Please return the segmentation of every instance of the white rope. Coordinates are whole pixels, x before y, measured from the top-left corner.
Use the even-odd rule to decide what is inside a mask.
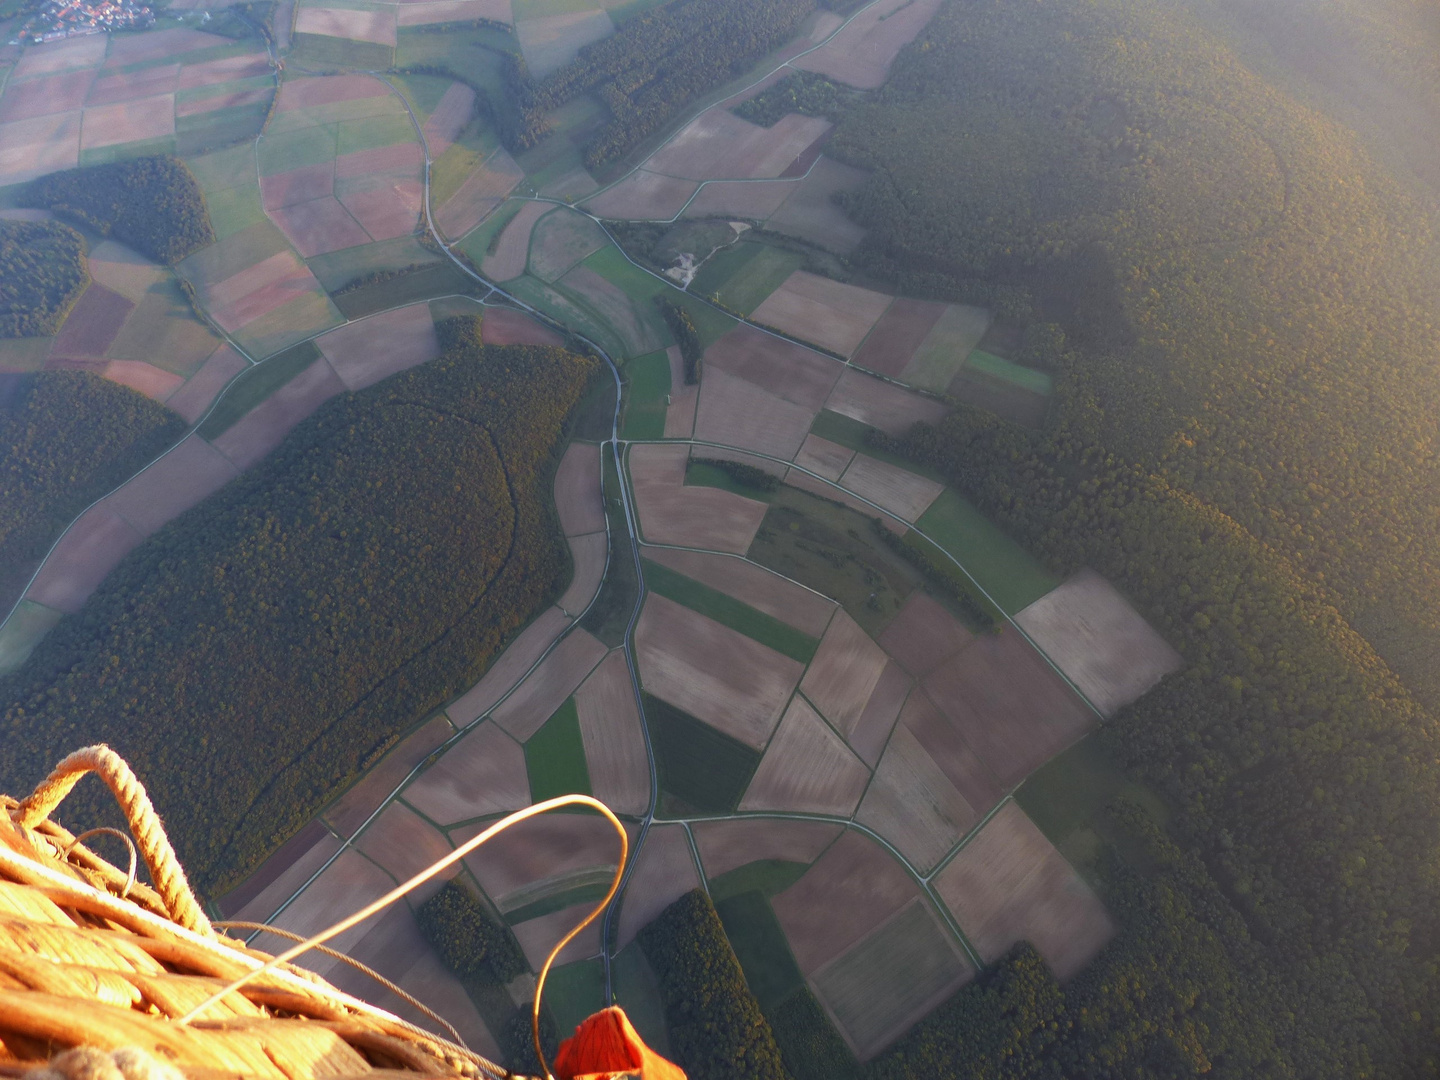
[[[378,899],[231,981],[179,1018],[178,1023],[187,1024],[224,997],[263,973],[275,971],[277,967],[334,938],[383,910],[417,887],[439,874],[503,831],[532,817],[567,806],[584,806],[600,812],[616,830],[621,842],[620,855],[610,889],[597,906],[553,948],[539,974],[532,1010],[532,1037],[543,1075],[550,1074],[539,1036],[539,1018],[544,983],[554,960],[567,944],[602,913],[618,891],[628,854],[628,836],[623,825],[608,807],[594,798],[582,795],[567,795],[536,804],[507,816]]]

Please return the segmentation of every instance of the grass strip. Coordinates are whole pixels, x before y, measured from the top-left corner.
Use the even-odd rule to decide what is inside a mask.
[[[647,559],[643,567],[647,588],[718,622],[801,663],[807,663],[812,659],[819,644],[818,640],[735,598]]]

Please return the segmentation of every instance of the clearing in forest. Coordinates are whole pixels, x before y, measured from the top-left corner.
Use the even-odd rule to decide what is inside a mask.
[[[876,89],[884,83],[892,63],[901,50],[914,39],[934,15],[941,0],[881,0],[854,17],[849,24],[822,47],[795,60],[794,67],[817,72],[837,81],[862,89]]]

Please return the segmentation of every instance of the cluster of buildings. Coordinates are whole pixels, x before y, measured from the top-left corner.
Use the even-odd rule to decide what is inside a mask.
[[[154,24],[155,17],[150,7],[132,0],[45,0],[20,33],[21,40],[37,43],[53,41],[71,36],[118,30],[144,29]]]

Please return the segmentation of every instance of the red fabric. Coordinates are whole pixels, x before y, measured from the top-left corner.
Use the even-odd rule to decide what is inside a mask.
[[[575,1035],[561,1044],[555,1058],[552,1070],[557,1080],[605,1080],[625,1076],[637,1076],[644,1080],[687,1080],[682,1070],[650,1049],[637,1033],[620,1007],[613,1006],[592,1015],[576,1029]]]

